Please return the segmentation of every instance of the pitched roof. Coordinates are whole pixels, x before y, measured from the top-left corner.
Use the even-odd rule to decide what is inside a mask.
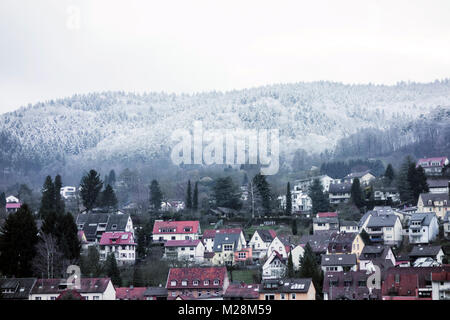
[[[354,240],[358,234],[356,233],[337,233],[330,239],[330,243],[328,245],[328,252],[333,253],[350,253],[352,250],[352,244]]]
[[[343,178],[345,179],[349,179],[360,178],[366,175],[367,174],[373,174],[369,171],[371,170],[365,170],[367,171],[357,172],[353,172],[348,174]]]
[[[214,244],[213,251],[215,252],[219,252],[223,251],[223,245],[228,244],[232,244],[234,245],[234,249],[236,250],[238,242],[239,242],[240,236],[239,234],[224,234],[220,233],[222,234],[216,234],[216,236],[214,239]]]
[[[356,265],[357,261],[356,255],[354,254],[330,254],[328,255],[322,255],[321,265],[324,266],[351,266]]]
[[[409,254],[410,257],[436,257],[437,254],[442,250],[442,246],[432,246],[426,245],[428,246],[422,246],[418,245],[413,247],[413,248]]]
[[[331,183],[329,189],[329,193],[350,193],[352,184],[350,183]]]
[[[170,268],[167,280],[166,289],[177,289],[200,288],[219,289],[223,288],[225,278],[227,277],[227,271],[226,267],[194,267],[190,268]],[[219,284],[214,284],[214,280],[219,280]],[[182,281],[187,281],[185,286],[182,285]],[[198,285],[194,285],[194,281],[198,281]],[[173,286],[172,281],[177,281]],[[208,281],[207,285],[204,281]]]
[[[431,188],[437,188],[448,187],[450,182],[450,180],[447,178],[427,178],[427,183],[430,189]]]
[[[241,228],[228,228],[226,229],[208,229],[204,230],[203,235],[203,239],[212,238],[214,238],[216,235],[221,233],[234,234],[234,233],[239,234],[243,231],[242,230]]]
[[[450,280],[450,271],[443,271],[439,272],[436,272],[432,273],[432,281],[447,282],[449,282]]]
[[[421,193],[419,197],[421,198],[424,206],[426,207],[431,206],[431,207],[434,206],[434,202],[437,201],[442,201],[446,200],[449,205],[450,205],[450,198],[448,193]],[[428,204],[428,203],[431,199],[432,203],[433,204]]]
[[[350,221],[342,220],[340,222],[340,226],[351,226],[358,227],[358,222],[354,221]]]
[[[429,226],[431,222],[436,216],[434,212],[429,212],[431,213],[413,213],[408,223],[409,227],[410,226],[413,221],[419,221],[421,222],[421,226]]]
[[[202,241],[198,240],[194,240],[190,239],[188,240],[169,240],[165,242],[164,246],[167,247],[195,247]]]
[[[336,212],[318,212],[316,216],[318,217],[316,218],[336,217],[338,217],[338,213]]]
[[[333,231],[328,230],[324,231],[316,232],[316,233],[312,235],[303,235],[300,239],[298,244],[305,245],[309,243],[314,253],[323,253],[327,251],[328,245],[331,239],[332,235],[336,233],[336,231]]]
[[[149,297],[155,296],[158,297],[167,297],[167,288],[160,286],[162,287],[148,287],[144,293],[144,296]]]
[[[374,289],[371,294],[366,283],[369,276],[371,276],[364,271],[360,270],[359,271],[339,272],[324,272],[323,291],[327,293],[330,300],[340,299],[357,300],[361,300],[370,298],[373,299],[380,299],[380,289]],[[362,282],[364,285],[360,285]]]
[[[263,242],[272,242],[275,237],[276,237],[276,233],[274,230],[270,229],[269,230],[263,229],[258,229],[254,231],[257,232]]]
[[[388,214],[384,215],[380,215],[376,216],[372,215],[367,225],[367,227],[371,228],[376,227],[393,227],[395,224],[398,218],[395,214]]]
[[[421,166],[424,168],[431,167],[433,167],[432,163],[434,162],[438,162],[440,166],[443,166],[447,158],[448,157],[434,157],[430,158],[421,158],[417,161],[416,168],[420,165]]]
[[[38,279],[32,290],[32,294],[58,294],[62,292],[67,289],[67,283],[66,279]],[[91,293],[102,293],[106,290],[108,285],[111,282],[110,278],[81,278],[81,288],[76,290],[82,294]]]
[[[115,288],[116,290],[116,299],[123,300],[145,300],[144,292],[145,293],[147,289],[146,287],[118,287],[120,288]]]
[[[6,290],[6,289],[14,291],[10,293],[5,292],[1,293],[1,299],[9,299],[16,300],[23,299],[28,300],[30,293],[36,282],[37,278],[0,278],[0,291]]]
[[[153,230],[153,234],[169,234],[173,233],[184,234],[198,233],[199,231],[199,221],[155,221]],[[174,231],[175,232],[161,231],[159,230],[166,229],[172,229],[173,227]]]
[[[308,292],[312,282],[311,278],[300,278],[298,279],[268,280],[263,280],[260,289],[260,293],[304,293]]]
[[[104,232],[101,237],[100,241],[100,245],[137,245],[134,241],[133,234],[130,232]]]
[[[224,294],[224,298],[232,298],[253,299],[258,299],[259,297],[259,290],[260,286],[261,285],[257,284],[234,283],[233,283],[229,285]]]
[[[334,217],[321,217],[317,218],[313,218],[313,223],[325,223],[338,224],[339,222],[338,218]]]

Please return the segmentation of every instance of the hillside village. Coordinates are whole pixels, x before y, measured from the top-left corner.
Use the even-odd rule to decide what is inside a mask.
[[[274,196],[265,177],[258,174],[251,178],[246,175],[238,186],[228,177],[186,183],[186,199],[165,199],[156,179],[150,183],[149,211],[141,212],[133,201],[119,207],[116,192],[125,182],[115,178],[111,172],[103,181],[94,169],[86,173],[79,186],[64,186],[60,176],[46,178],[38,206],[32,207],[18,195],[2,194],[2,211],[0,235],[0,299],[29,300],[270,300],[450,300],[450,166],[447,156],[413,160],[409,158],[396,170],[390,165],[380,174],[369,168],[354,170],[340,178],[334,178],[323,172],[312,171],[310,177],[288,182],[285,193]],[[67,267],[74,264],[80,266],[81,272],[79,282],[68,280]],[[199,194],[206,184],[212,187],[205,207],[199,200]]]

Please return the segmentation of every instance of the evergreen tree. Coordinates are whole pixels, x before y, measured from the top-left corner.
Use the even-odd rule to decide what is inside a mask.
[[[94,246],[89,246],[87,255],[81,259],[81,269],[83,276],[88,277],[99,277],[102,271],[102,267],[100,263],[100,256],[98,251],[96,247]]]
[[[409,167],[407,177],[407,179],[412,196],[412,204],[416,203],[421,193],[425,192],[429,192],[429,188],[427,182],[427,178],[424,170],[420,165],[417,169],[413,163]]]
[[[60,221],[58,228],[59,240],[59,245],[65,258],[70,261],[74,261],[79,259],[80,255],[81,245],[78,238],[78,229],[72,214],[68,212],[68,213],[62,215]]]
[[[116,182],[116,175],[114,170],[112,170],[114,169],[110,170],[110,172],[108,176],[109,180],[108,178],[108,184],[111,184],[109,185],[114,186]]]
[[[161,208],[161,204],[163,196],[162,192],[157,181],[158,180],[152,180],[150,187],[150,203],[152,208],[156,210],[158,210]]]
[[[84,205],[88,211],[92,209],[96,204],[99,199],[99,195],[103,185],[103,183],[100,178],[100,176],[95,170],[91,169],[88,173],[83,176],[80,186],[81,190],[80,189],[80,194]]]
[[[32,276],[32,261],[36,253],[36,245],[38,241],[38,230],[32,214],[27,204],[23,204],[19,210],[15,213],[10,214],[7,218],[0,232],[0,269],[1,273],[8,276],[23,277],[28,277]]]
[[[360,236],[363,241],[365,245],[369,245],[371,242],[369,234],[367,233],[365,229],[363,229],[360,234]]]
[[[353,181],[351,188],[351,201],[360,209],[365,206],[365,201],[363,193],[361,189],[360,182],[359,178],[355,178]]]
[[[297,223],[296,219],[293,219],[292,222],[292,233],[293,235],[297,235]]]
[[[408,180],[408,173],[412,164],[413,165],[415,166],[415,162],[413,160],[410,156],[407,156],[401,166],[397,176],[397,188],[399,192],[400,196],[400,200],[403,202],[409,203],[413,203],[414,201],[414,196],[410,186],[410,184]]]
[[[287,278],[294,278],[295,276],[293,261],[292,254],[289,254],[287,266]]]
[[[105,270],[108,277],[110,277],[112,282],[115,287],[120,287],[122,283],[122,279],[121,278],[120,273],[114,253],[110,253],[107,257],[105,265]]]
[[[3,208],[5,208],[6,204],[6,197],[5,192],[2,192],[0,195],[0,206]]]
[[[321,179],[314,179],[312,184],[310,186],[308,192],[308,194],[312,201],[312,214],[314,215],[318,213],[316,212],[325,212],[329,211],[329,201],[328,194],[325,192],[320,180]]]
[[[212,193],[213,199],[214,197],[216,207],[225,207],[234,209],[239,210],[242,205],[240,199],[240,195],[239,191],[233,182],[231,177],[226,177],[224,178],[220,178],[216,179],[213,188]]]
[[[186,198],[186,208],[188,209],[192,209],[192,196],[191,183],[189,179],[188,182]]]
[[[61,196],[60,191],[62,187],[62,180],[60,175],[57,175],[55,178],[54,182],[55,198],[55,209],[56,213],[61,215],[64,214],[65,210],[65,205],[64,201]]]
[[[101,203],[102,207],[111,209],[113,208],[117,208],[118,201],[114,191],[110,184],[108,184],[103,192],[102,191],[101,198]]]
[[[292,196],[290,187],[290,183],[288,181],[287,185],[286,198],[286,210],[285,208],[286,215],[291,215],[292,213]]]
[[[195,211],[198,210],[199,199],[198,190],[198,181],[196,181],[194,187],[192,203],[192,206]]]
[[[395,177],[395,173],[393,168],[391,164],[389,163],[384,174],[384,176],[387,180],[389,185],[391,184]]]
[[[270,188],[270,186],[265,177],[265,176],[258,173],[258,174],[254,176],[253,181],[259,201],[260,205],[266,214],[270,214],[271,210],[271,204],[272,198]]]
[[[42,224],[41,229],[42,232],[48,235],[54,235],[56,238],[57,234],[58,224],[60,220],[59,218],[60,218],[56,212],[57,211],[51,211],[44,216]]]
[[[39,213],[41,217],[41,218],[45,219],[46,215],[53,212],[56,213],[56,205],[55,201],[56,197],[55,192],[55,187],[52,180],[51,176],[47,176],[43,185],[41,203]]]
[[[247,173],[245,173],[243,178],[242,185],[243,186],[247,186],[249,182],[248,178]]]
[[[313,251],[309,243],[307,243],[304,248],[305,250],[303,255],[300,259],[300,263],[299,278],[312,278],[314,285],[317,294],[321,294],[322,283],[322,279],[321,271],[318,264],[316,256]]]
[[[137,231],[137,245],[136,252],[137,256],[141,259],[145,259],[146,255],[146,235],[144,229],[145,228],[139,228]]]

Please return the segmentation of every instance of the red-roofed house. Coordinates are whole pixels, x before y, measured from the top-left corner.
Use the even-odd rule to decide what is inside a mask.
[[[38,279],[33,288],[30,295],[29,300],[55,300],[68,289],[74,289],[86,299],[84,300],[116,300],[116,292],[110,278],[80,278],[80,288],[71,288],[66,279]]]
[[[259,284],[232,283],[228,287],[224,295],[224,300],[258,300],[259,298]]]
[[[194,263],[199,264],[203,262],[204,258],[205,247],[201,241],[197,239],[198,240],[170,240],[166,241],[164,245],[165,249],[164,258],[169,259],[188,261]]]
[[[432,300],[450,300],[450,272],[448,271],[440,271],[442,272],[438,272],[432,273]]]
[[[199,239],[199,235],[201,231],[199,221],[168,221],[156,220],[153,229],[152,238],[154,242],[164,242],[170,240],[195,240]]]
[[[108,254],[112,253],[114,254],[118,264],[121,265],[125,263],[135,263],[135,256],[136,244],[134,240],[133,234],[130,232],[104,232],[101,237],[99,245],[100,251],[100,260],[105,261],[107,258]]]
[[[420,166],[422,167],[427,175],[440,175],[442,174],[442,170],[444,166],[449,164],[449,161],[447,157],[434,157],[432,158],[423,158],[419,159],[416,165],[416,168]]]
[[[6,207],[6,212],[9,214],[17,212],[17,211],[21,206],[19,199],[13,196],[8,196],[6,199],[6,204],[5,209]]]
[[[241,228],[228,228],[226,229],[208,229],[204,230],[202,240],[205,247],[205,251],[208,252],[213,252],[215,235],[219,234],[240,234],[241,239],[241,243],[245,244],[246,242],[245,237]]]
[[[193,268],[170,268],[166,285],[168,292],[168,299],[174,299],[178,296],[190,297],[194,299],[200,298],[205,296],[209,297],[213,296],[218,298],[222,297],[229,285],[229,281],[226,267],[197,267]]]
[[[131,286],[129,287],[122,287],[116,288],[116,300],[147,300],[144,294],[148,288],[144,287],[135,287]]]
[[[338,217],[338,213],[336,212],[318,212],[316,215],[317,218],[336,218]]]

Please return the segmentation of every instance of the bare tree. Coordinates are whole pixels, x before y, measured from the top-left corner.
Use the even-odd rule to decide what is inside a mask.
[[[32,263],[35,274],[44,275],[49,279],[53,278],[56,276],[60,276],[64,266],[63,255],[59,249],[57,243],[57,239],[53,235],[44,233],[40,236],[40,240],[36,245],[36,254],[34,258]]]

